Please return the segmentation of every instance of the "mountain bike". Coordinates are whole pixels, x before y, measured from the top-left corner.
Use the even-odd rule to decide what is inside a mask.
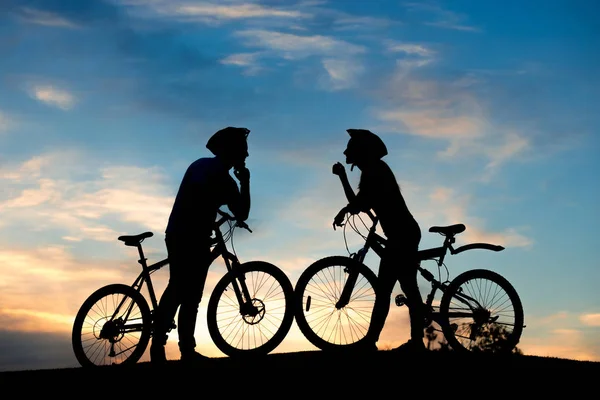
[[[518,294],[509,281],[496,272],[485,269],[475,269],[466,271],[451,279],[442,280],[442,267],[450,275],[444,263],[447,254],[454,255],[473,249],[500,251],[505,247],[486,243],[470,243],[454,249],[455,237],[467,228],[462,223],[446,226],[432,226],[428,231],[444,236],[443,246],[420,250],[418,272],[432,286],[424,304],[425,310],[424,329],[428,328],[442,332],[450,348],[458,352],[488,351],[493,352],[510,352],[514,350],[520,339],[524,326],[524,316],[522,303]],[[308,341],[321,350],[351,349],[363,345],[369,326],[374,303],[377,294],[376,275],[363,261],[371,248],[380,258],[387,240],[376,232],[378,218],[369,212],[373,223],[365,236],[359,231],[354,220],[355,216],[347,216],[344,226],[344,238],[346,234],[346,227],[351,226],[365,241],[363,246],[352,254],[345,243],[350,256],[330,256],[315,261],[300,275],[295,286],[294,308],[297,325]],[[423,260],[434,260],[438,270],[438,277],[421,265]],[[400,307],[406,303],[403,293],[395,296],[395,304]],[[442,292],[441,301],[434,301],[437,292]]]
[[[207,327],[212,340],[221,351],[231,357],[236,357],[267,354],[276,348],[286,336],[293,321],[293,286],[286,274],[275,265],[262,261],[240,262],[236,254],[227,249],[226,242],[230,241],[233,250],[233,232],[237,226],[252,232],[246,223],[237,220],[226,212],[219,210],[211,246],[212,261],[221,256],[224,261],[227,271],[214,288],[209,299],[207,311]],[[117,237],[126,245],[137,248],[142,271],[131,285],[119,284],[110,284],[97,290],[86,299],[77,313],[72,330],[72,346],[76,357],[81,366],[120,365],[135,364],[143,355],[153,334],[154,314],[158,304],[151,275],[169,264],[168,257],[148,266],[142,247],[142,241],[153,236],[153,232],[146,232],[136,235],[129,235]],[[141,291],[145,283],[150,303]],[[221,226],[227,222],[229,227],[224,234],[221,230]],[[169,331],[177,327],[173,321]]]

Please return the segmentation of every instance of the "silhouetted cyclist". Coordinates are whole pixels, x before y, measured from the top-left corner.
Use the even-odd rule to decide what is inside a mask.
[[[386,146],[377,135],[367,130],[359,129],[347,129],[350,136],[345,152],[346,163],[351,165],[351,171],[355,165],[362,171],[356,195],[349,183],[344,165],[339,162],[333,165],[332,172],[339,176],[349,203],[341,209],[334,219],[334,227],[342,226],[347,213],[355,214],[373,211],[378,218],[387,241],[387,245],[380,262],[377,283],[378,289],[370,326],[365,342],[365,350],[378,350],[376,345],[388,314],[391,295],[396,282],[399,281],[409,309],[411,328],[411,339],[397,349],[424,350],[423,301],[417,284],[418,248],[421,237],[420,227],[409,210],[403,197],[400,188],[390,167],[381,158],[388,154]],[[402,258],[398,259],[394,254],[401,254]]]
[[[172,324],[179,307],[177,326],[182,361],[200,361],[208,358],[195,351],[196,343],[194,334],[199,304],[201,300],[208,271],[213,259],[210,254],[212,234],[219,207],[226,205],[236,218],[241,221],[246,221],[250,210],[249,171],[244,164],[248,154],[247,137],[250,131],[245,128],[228,127],[216,132],[208,141],[206,146],[215,156],[197,159],[189,166],[180,184],[168,222],[165,238],[169,261],[170,279],[160,300],[156,315],[154,331],[150,354],[152,363],[166,363],[165,347],[168,329]],[[240,188],[229,173],[232,167]]]

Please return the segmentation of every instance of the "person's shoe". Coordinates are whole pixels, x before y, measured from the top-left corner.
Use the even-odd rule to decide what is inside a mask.
[[[152,344],[150,348],[150,354],[151,362],[154,364],[166,364],[167,360],[164,345],[154,344]]]
[[[211,359],[195,351],[186,351],[181,353],[181,357],[180,360],[185,363],[201,363]]]
[[[405,343],[396,348],[395,348],[390,351],[401,353],[417,353],[426,352],[427,350],[422,340],[416,340],[410,339]]]

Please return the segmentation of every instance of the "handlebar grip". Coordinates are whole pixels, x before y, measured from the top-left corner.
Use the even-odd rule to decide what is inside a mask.
[[[227,220],[235,221],[236,226],[243,228],[249,231],[249,232],[253,232],[252,231],[249,227],[244,221],[240,221],[238,220],[232,215],[219,209],[217,209],[217,213]]]
[[[252,233],[252,231],[246,223],[242,221],[236,221],[236,225],[247,230]]]

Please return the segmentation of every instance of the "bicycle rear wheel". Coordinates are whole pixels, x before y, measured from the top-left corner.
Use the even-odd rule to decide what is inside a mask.
[[[375,285],[377,278],[373,271],[365,265],[344,256],[331,256],[316,261],[305,270],[298,279],[295,289],[295,302],[294,306],[297,325],[308,341],[320,349],[326,351],[348,349],[354,346],[358,346],[363,342],[371,321],[371,317],[376,295]],[[358,271],[357,280],[351,293],[348,304],[341,308],[336,305],[348,279],[350,271]]]
[[[210,336],[217,347],[225,354],[232,357],[252,355],[266,355],[276,348],[283,340],[291,327],[293,320],[293,287],[289,279],[284,272],[274,265],[263,261],[252,261],[238,265],[234,274],[228,273],[217,283],[210,297],[207,312],[207,324]],[[234,284],[241,285],[235,276],[243,278],[250,294],[249,308],[245,309],[239,304],[234,289]]]
[[[72,346],[77,360],[84,367],[110,365],[127,365],[134,364],[141,358],[148,344],[151,333],[151,313],[146,299],[137,291],[131,287],[123,284],[112,284],[101,288],[91,294],[81,306],[76,316],[72,331]]]
[[[522,303],[514,287],[503,277],[492,271],[479,269],[467,271],[459,275],[450,283],[441,300],[440,309],[442,330],[447,341],[452,349],[462,352],[478,352],[510,353],[515,349],[520,339],[524,326],[524,316]]]

